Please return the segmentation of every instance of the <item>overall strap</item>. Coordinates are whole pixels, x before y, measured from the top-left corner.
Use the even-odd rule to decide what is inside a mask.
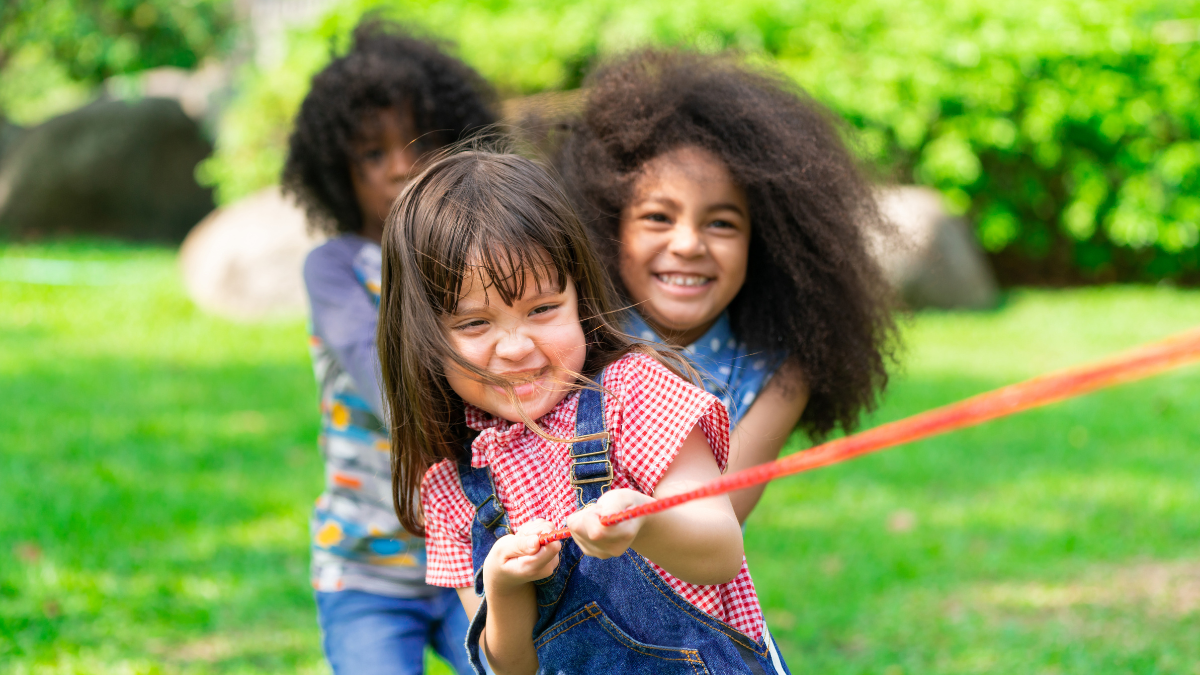
[[[496,495],[492,482],[489,467],[477,468],[466,462],[459,461],[458,468],[460,479],[464,493],[475,509],[476,514],[471,527],[481,526],[497,538],[509,533],[506,512]]]
[[[483,596],[482,573],[483,562],[497,539],[509,533],[510,529],[506,512],[496,494],[489,467],[478,468],[471,466],[469,460],[460,460],[456,463],[463,492],[475,509],[475,514],[471,526],[472,552],[472,562],[475,575],[475,589],[477,595]]]
[[[603,391],[596,389],[583,389],[580,394],[575,423],[575,440],[569,450],[571,464],[570,469],[570,483],[575,490],[577,508],[581,508],[596,501],[599,497],[610,489],[613,479],[613,469],[608,455],[609,434],[605,429],[603,399]],[[597,384],[601,383],[603,374],[597,377]]]

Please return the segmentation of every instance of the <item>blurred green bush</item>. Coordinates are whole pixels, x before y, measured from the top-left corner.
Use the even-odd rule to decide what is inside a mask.
[[[683,44],[705,51],[738,48],[757,61],[772,63],[852,123],[856,147],[885,179],[931,185],[942,191],[951,210],[968,215],[1006,282],[1173,279],[1192,283],[1200,276],[1200,0],[840,0],[740,0],[729,5],[688,0],[471,1],[467,0],[354,0],[333,10],[312,28],[292,34],[287,60],[272,69],[249,69],[220,132],[216,156],[201,167],[202,179],[218,187],[221,201],[230,201],[277,180],[291,119],[305,93],[309,77],[346,43],[347,36],[361,14],[375,9],[456,43],[457,52],[510,96],[577,87],[596,60],[644,44]]]
[[[34,124],[83,104],[94,96],[94,87],[109,78],[160,66],[195,68],[206,57],[229,53],[234,39],[234,0],[1,0],[0,5],[0,120],[6,117],[20,124]]]

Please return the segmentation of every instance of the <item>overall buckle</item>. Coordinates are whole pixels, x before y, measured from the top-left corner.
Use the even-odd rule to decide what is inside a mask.
[[[574,489],[581,503],[584,503],[582,485],[601,483],[600,494],[608,491],[614,478],[612,463],[608,458],[609,436],[608,431],[577,438],[572,445],[573,450],[575,443],[599,440],[603,442],[600,450],[586,453],[570,454],[571,464],[569,475],[569,482]],[[577,473],[578,467],[585,467],[592,465],[603,465],[604,471],[602,475],[587,477],[580,477]]]
[[[476,509],[476,517],[481,524],[487,529],[491,530],[506,516],[506,510],[493,493],[487,497]],[[491,504],[490,512],[485,515],[482,511]]]

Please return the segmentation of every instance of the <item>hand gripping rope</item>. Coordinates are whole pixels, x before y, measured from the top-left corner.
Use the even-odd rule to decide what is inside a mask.
[[[1138,380],[1200,359],[1200,328],[1158,342],[1137,348],[1093,364],[1061,371],[978,395],[968,399],[826,443],[776,461],[724,476],[694,490],[660,499],[600,518],[604,526],[659,512],[689,501],[734,491],[789,475],[833,464],[875,451],[963,428],[1121,383]],[[571,537],[567,528],[542,534],[539,540],[542,545]]]

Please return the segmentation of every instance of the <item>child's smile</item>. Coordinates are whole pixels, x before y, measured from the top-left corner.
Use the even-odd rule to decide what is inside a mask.
[[[649,323],[673,344],[686,345],[703,335],[736,296],[746,278],[750,231],[749,212],[745,197],[720,159],[700,148],[685,146],[648,160],[634,186],[634,199],[621,215],[621,278],[630,296]]]
[[[484,282],[479,274],[469,274],[464,280],[464,289],[455,312],[442,317],[451,342],[459,354],[474,366],[506,381],[508,387],[484,382],[450,361],[446,361],[446,377],[452,389],[466,402],[504,419],[515,422],[522,421],[521,411],[530,419],[536,420],[548,412],[569,393],[583,365],[586,354],[586,341],[579,319],[576,286],[569,279],[560,293],[553,282],[544,279],[541,288],[528,279],[523,296],[506,305],[493,285]]]

